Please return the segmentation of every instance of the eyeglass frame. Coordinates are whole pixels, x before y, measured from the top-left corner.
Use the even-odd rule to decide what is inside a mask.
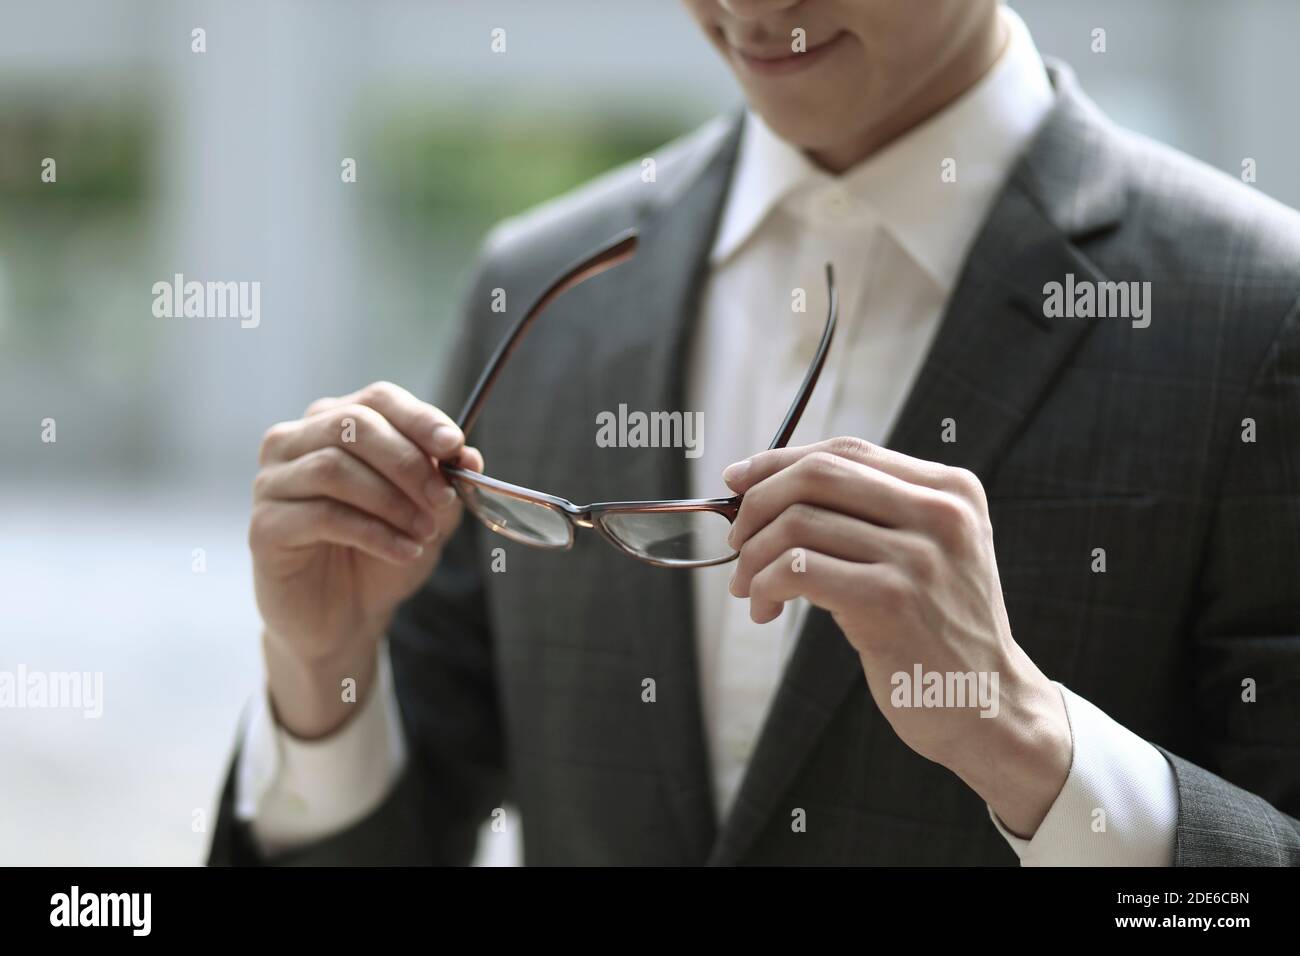
[[[545,550],[569,550],[575,544],[577,528],[595,528],[612,546],[636,559],[659,567],[690,568],[717,566],[737,559],[738,551],[721,558],[702,561],[656,559],[633,550],[603,524],[606,515],[637,513],[711,512],[721,514],[733,524],[744,496],[740,494],[720,498],[616,501],[578,505],[565,499],[441,462],[437,465],[474,516],[496,533],[529,547]],[[636,229],[627,229],[559,273],[535,300],[497,347],[474,386],[456,421],[466,440],[504,366],[530,326],[553,301],[576,286],[634,257],[639,241]],[[528,541],[513,537],[481,514],[456,484],[461,481],[556,512],[565,518],[568,526],[567,542],[553,545]],[[838,314],[838,300],[832,264],[825,264],[828,296],[827,320],[817,350],[793,402],[768,449],[786,448],[805,410],[822,371],[834,335]]]

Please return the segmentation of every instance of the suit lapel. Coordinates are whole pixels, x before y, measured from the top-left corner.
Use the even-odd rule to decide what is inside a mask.
[[[686,347],[707,270],[708,254],[730,178],[741,127],[738,117],[716,128],[713,142],[679,165],[660,163],[655,184],[645,183],[646,197],[635,213],[640,243],[635,258],[612,274],[603,322],[618,323],[617,334],[603,334],[595,340],[592,375],[600,400],[626,402],[630,410],[685,410]],[[702,720],[695,650],[692,591],[689,573],[651,566],[611,554],[609,561],[617,561],[617,574],[602,575],[601,586],[618,589],[631,632],[619,636],[634,645],[644,676],[655,680],[656,701],[639,710],[651,724],[656,754],[669,802],[680,825],[685,859],[702,864],[717,835]],[[601,449],[596,464],[609,497],[666,499],[689,496],[685,461],[679,449]]]
[[[1087,241],[1117,224],[1123,207],[1118,164],[1108,153],[1114,132],[1075,86],[1067,70],[1052,68],[1058,102],[991,212],[969,256],[940,327],[886,445],[907,455],[971,469],[988,485],[998,461],[1093,323],[1089,320],[1044,318],[1043,285],[1072,273],[1079,279],[1104,279],[1082,251]],[[776,811],[817,740],[851,688],[865,686],[860,662],[827,612],[813,608],[804,625],[731,812],[709,861],[718,865],[738,862]],[[957,442],[942,441],[942,421],[956,421]]]
[[[1077,280],[1103,281],[1101,273],[1042,213],[1017,181],[1001,201],[987,229],[973,251],[940,330],[887,443],[889,447],[909,455],[972,470],[987,484],[991,478],[993,466],[1095,320],[1044,318],[1043,286],[1073,273]],[[943,422],[950,418],[956,426],[956,441],[943,442]]]

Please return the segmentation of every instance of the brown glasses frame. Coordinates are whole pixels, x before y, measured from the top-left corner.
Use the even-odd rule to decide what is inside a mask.
[[[620,540],[604,523],[607,516],[630,513],[711,512],[723,515],[732,524],[741,506],[742,494],[722,498],[600,502],[581,506],[568,500],[444,463],[439,466],[471,512],[492,530],[528,546],[551,550],[567,550],[573,546],[577,528],[595,528],[616,548],[641,561],[661,567],[703,567],[727,563],[738,555],[706,560],[660,560],[638,553]],[[555,299],[581,283],[631,259],[638,247],[637,231],[627,229],[559,274],[542,292],[498,346],[472,390],[456,422],[467,437],[504,366],[532,323]],[[515,537],[477,511],[460,489],[462,482],[552,510],[567,518],[568,538],[563,544],[541,544]],[[793,402],[768,449],[784,448],[790,441],[822,371],[836,327],[838,304],[832,264],[825,264],[828,298],[827,318],[818,349]]]

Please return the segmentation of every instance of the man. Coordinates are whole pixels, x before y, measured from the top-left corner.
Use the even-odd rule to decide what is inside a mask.
[[[222,803],[213,863],[467,863],[480,825],[508,803],[519,808],[528,863],[1182,864],[1297,865],[1300,853],[1300,587],[1300,217],[1228,178],[1107,123],[1061,66],[1045,67],[1019,18],[992,0],[688,0],[691,13],[737,75],[750,109],[716,122],[641,162],[501,226],[488,241],[471,286],[442,407],[456,409],[524,304],[563,268],[629,226],[640,231],[635,257],[557,298],[513,353],[474,430],[472,448],[446,413],[387,383],[312,404],[302,419],[273,426],[263,443],[251,532],[269,695],[252,713]],[[669,571],[616,554],[585,532],[568,552],[530,549],[463,517],[438,461],[583,502],[744,495],[731,536],[736,563]],[[597,444],[599,415],[621,409],[698,413],[707,428],[699,451]],[[823,263],[834,264],[840,323],[821,378],[788,449],[762,452],[815,351],[826,306]]]

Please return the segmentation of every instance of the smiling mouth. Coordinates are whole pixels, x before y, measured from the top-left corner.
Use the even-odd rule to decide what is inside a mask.
[[[810,47],[804,52],[793,52],[788,49],[760,50],[756,49],[746,50],[734,45],[724,37],[724,41],[735,59],[752,72],[762,75],[785,75],[807,69],[822,59],[843,41],[847,34],[840,32],[825,41]]]

